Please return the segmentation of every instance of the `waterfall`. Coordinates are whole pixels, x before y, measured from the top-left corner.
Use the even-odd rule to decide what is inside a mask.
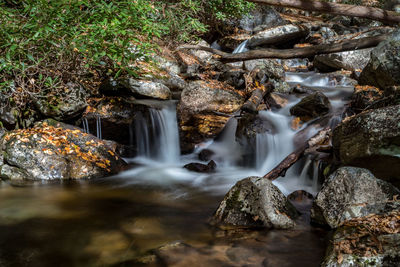
[[[88,134],[90,133],[89,125],[88,120],[85,116],[82,120],[83,127],[83,131]]]
[[[96,119],[96,130],[97,138],[102,139],[101,123],[101,119],[100,116],[97,116]]]
[[[175,104],[169,104],[160,109],[150,108],[147,116],[141,112],[137,112],[135,120],[130,131],[131,135],[135,136],[134,141],[132,136],[130,143],[135,143],[137,148],[137,156],[140,157],[147,158],[166,163],[171,163],[178,162],[180,155],[179,136],[175,108]]]
[[[241,43],[238,47],[236,47],[232,53],[233,54],[240,53],[248,51],[247,46],[248,40],[245,40],[245,41]]]

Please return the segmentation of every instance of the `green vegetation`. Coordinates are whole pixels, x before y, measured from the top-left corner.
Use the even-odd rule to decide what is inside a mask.
[[[161,39],[169,41],[187,41],[195,35],[204,33],[222,20],[241,15],[253,6],[243,0],[180,0],[170,1],[131,0],[127,1],[107,0],[7,0],[0,2],[0,92],[9,95],[14,104],[21,106],[29,102],[31,98],[51,94],[57,95],[66,88],[67,82],[80,82],[90,89],[96,89],[96,82],[108,76],[117,76],[127,74],[136,76],[138,72],[138,61],[147,61],[157,50],[157,40]]]

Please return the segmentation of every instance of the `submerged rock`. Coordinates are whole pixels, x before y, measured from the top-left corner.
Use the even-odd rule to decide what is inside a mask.
[[[361,113],[344,121],[334,130],[332,141],[336,158],[346,165],[355,166],[369,169],[376,177],[389,181],[398,186],[400,185],[400,159],[399,155],[400,147],[400,105],[376,109]]]
[[[212,223],[221,227],[258,228],[279,228],[286,229],[294,227],[295,223],[293,219],[298,215],[296,210],[279,189],[268,180],[260,177],[249,177],[236,183],[225,196],[214,215]]]
[[[290,109],[290,114],[299,117],[304,121],[307,121],[314,118],[324,115],[328,113],[331,107],[329,100],[323,93],[319,92],[314,93],[305,97],[297,104]]]
[[[289,24],[275,27],[259,32],[250,38],[248,42],[248,47],[254,47],[264,45],[270,45],[274,44],[274,45],[287,42],[297,38],[301,38],[306,36],[309,32],[308,28],[301,26]]]
[[[342,167],[332,174],[324,183],[321,190],[317,195],[312,208],[311,217],[314,222],[321,224],[327,224],[332,228],[336,228],[345,221],[353,218],[365,216],[369,214],[378,214],[386,211],[391,208],[387,205],[387,201],[391,200],[395,195],[400,193],[400,191],[391,184],[374,177],[372,173],[365,169],[350,167]]]
[[[217,166],[215,162],[212,160],[206,165],[207,164],[197,163],[190,163],[185,165],[184,168],[185,168],[191,171],[203,173],[210,173],[215,171]]]
[[[400,31],[396,31],[391,37],[384,41],[380,43],[377,47],[373,49],[371,53],[371,57],[367,65],[363,70],[360,76],[359,80],[359,84],[370,85],[383,89],[388,86],[396,85],[400,85]]]
[[[39,124],[33,128],[20,130],[11,131],[5,134],[0,141],[1,148],[4,157],[0,167],[0,177],[6,179],[20,179],[41,180],[95,178],[117,173],[125,163],[106,142],[102,141],[91,135],[83,133],[79,129],[63,124],[59,124],[55,127],[45,122]]]

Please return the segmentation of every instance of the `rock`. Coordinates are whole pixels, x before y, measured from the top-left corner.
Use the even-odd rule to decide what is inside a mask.
[[[363,70],[361,74],[359,79],[359,83],[363,85],[371,85],[383,89],[386,87],[400,84],[400,52],[399,54],[400,46],[400,31],[398,30],[390,37],[386,40],[380,43],[377,47],[373,49],[371,53],[371,57],[367,65]]]
[[[321,190],[317,195],[312,208],[311,217],[314,222],[321,224],[327,224],[332,228],[336,228],[345,221],[353,218],[362,217],[367,215],[380,213],[385,210],[381,204],[393,199],[394,195],[399,194],[400,191],[392,185],[379,179],[375,178],[371,172],[365,169],[352,167],[342,167],[332,174],[324,183]]]
[[[332,142],[334,149],[335,157],[340,160],[342,164],[370,169],[369,170],[377,177],[391,182],[398,186],[400,185],[400,159],[399,155],[400,147],[400,105],[376,109],[361,113],[344,121],[334,130]]]
[[[250,72],[257,68],[264,71],[268,76],[271,79],[279,80],[283,80],[285,76],[285,71],[282,65],[277,60],[273,59],[257,59],[253,60],[244,61],[245,69],[246,70]]]
[[[194,172],[204,173],[208,173],[215,172],[217,166],[215,162],[212,160],[206,165],[207,164],[197,163],[191,163],[184,165],[184,168]]]
[[[38,97],[33,99],[34,104],[41,114],[45,115],[44,116],[53,118],[57,120],[65,121],[79,116],[82,111],[86,108],[87,104],[87,100],[90,95],[89,93],[82,85],[70,82],[66,84],[67,88],[63,90],[56,95],[48,94],[42,95],[45,97]]]
[[[207,161],[211,160],[213,155],[215,155],[215,152],[209,149],[202,149],[204,150],[200,151],[199,156],[198,154],[199,159],[203,161]]]
[[[199,71],[203,66],[202,62],[196,57],[189,53],[188,52],[178,51],[177,53],[176,51],[176,56],[180,65],[181,72],[184,73],[189,74],[198,73]]]
[[[219,40],[218,43],[224,51],[225,50],[231,52],[235,50],[240,44],[247,40],[251,37],[249,34],[234,34],[236,35],[232,35],[226,36]]]
[[[10,131],[4,135],[0,141],[0,150],[3,151],[4,159],[0,167],[0,177],[7,179],[50,180],[59,179],[77,179],[102,177],[117,173],[125,163],[115,152],[102,141],[91,135],[86,134],[71,126],[66,127],[65,124],[59,125],[63,127],[55,127],[44,122],[34,127],[34,128]]]
[[[328,113],[331,107],[329,100],[323,93],[319,92],[314,93],[305,97],[297,104],[290,109],[290,113],[294,116],[299,117],[304,121],[308,121],[308,120],[324,115]]]
[[[259,6],[248,15],[243,17],[239,22],[239,26],[243,29],[247,31],[253,31],[257,28],[265,29],[277,26],[286,24],[286,22],[282,19],[280,15],[276,10],[271,7],[263,6]]]
[[[180,101],[177,108],[182,145],[182,151],[189,151],[193,149],[195,144],[203,141],[208,138],[212,138],[221,132],[230,117],[230,115],[238,111],[244,102],[244,97],[232,87],[224,83],[214,80],[196,81],[192,82],[183,90]]]
[[[356,219],[346,222],[346,225],[341,227],[335,231],[327,251],[326,256],[321,266],[328,267],[353,266],[400,266],[400,235],[398,232],[399,222],[398,217],[400,214],[398,210],[397,212],[381,215],[372,215],[365,217]]]
[[[248,41],[248,47],[254,47],[264,45],[275,45],[283,43],[304,37],[308,35],[309,31],[306,27],[289,24],[285,25],[279,26],[272,28],[259,32],[251,37]]]
[[[212,53],[201,50],[197,50],[195,49],[193,50],[188,50],[189,53],[195,57],[204,64],[206,64],[211,60],[213,55]],[[206,47],[210,47],[210,46],[206,41],[202,40],[199,40],[195,45],[203,46]]]
[[[318,55],[314,57],[313,63],[314,67],[321,71],[326,72],[343,69],[348,70],[363,69],[367,64],[369,60],[370,56],[371,48],[366,48],[368,49],[364,49],[342,52],[322,55]]]
[[[271,181],[260,177],[249,177],[236,183],[225,196],[214,215],[211,223],[224,227],[268,228],[279,228],[286,229],[294,227],[295,223],[292,219],[297,216],[297,212],[287,199]]]
[[[350,105],[352,109],[353,110],[357,113],[370,108],[372,104],[379,100],[383,98],[384,94],[384,92],[378,88],[371,86],[355,86],[353,95],[352,96]]]
[[[225,71],[219,75],[218,80],[225,82],[230,85],[236,88],[237,89],[245,89],[245,76],[243,76],[247,73],[244,70],[240,69],[230,69]]]
[[[160,83],[156,82],[141,80],[137,80],[130,78],[126,78],[128,79],[122,79],[119,81],[121,85],[129,89],[133,96],[137,98],[151,98],[164,100],[171,99],[171,93],[169,88],[164,85]]]

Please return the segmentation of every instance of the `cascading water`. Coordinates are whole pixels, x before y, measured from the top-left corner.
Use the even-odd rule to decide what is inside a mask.
[[[291,127],[291,123],[294,118],[290,114],[290,108],[301,99],[291,95],[288,104],[279,110],[270,110],[260,111],[258,116],[272,126],[272,131],[257,134],[255,139],[254,162],[251,166],[240,165],[241,158],[244,154],[243,148],[236,139],[237,118],[233,117],[228,121],[224,130],[216,140],[209,140],[199,145],[192,154],[180,156],[178,127],[175,110],[175,103],[163,102],[162,108],[153,108],[147,113],[138,113],[132,127],[131,133],[134,138],[131,142],[137,146],[137,156],[130,160],[140,165],[140,166],[119,175],[134,183],[156,183],[167,184],[183,182],[210,192],[225,193],[237,181],[249,176],[263,176],[275,167],[288,155],[296,149],[295,139],[301,144],[323,127],[319,125],[315,126],[305,124],[295,131]],[[353,87],[347,86],[332,87],[336,80],[321,74],[313,73],[289,73],[286,80],[290,83],[298,84],[323,91],[328,97],[332,104],[331,124],[337,124],[341,119],[341,113],[343,109],[343,99],[349,96]],[[281,177],[275,180],[274,184],[279,187],[282,192],[287,195],[296,190],[304,190],[315,195],[318,189],[318,163],[310,157],[299,161],[287,171],[285,177]],[[212,158],[217,164],[216,173],[208,174],[195,173],[182,168],[185,164],[193,162],[206,163],[198,160],[198,153],[206,148],[214,152]]]
[[[233,54],[240,53],[248,51],[247,45],[248,41],[249,40],[247,40],[243,41],[238,47],[236,47],[232,53]]]

